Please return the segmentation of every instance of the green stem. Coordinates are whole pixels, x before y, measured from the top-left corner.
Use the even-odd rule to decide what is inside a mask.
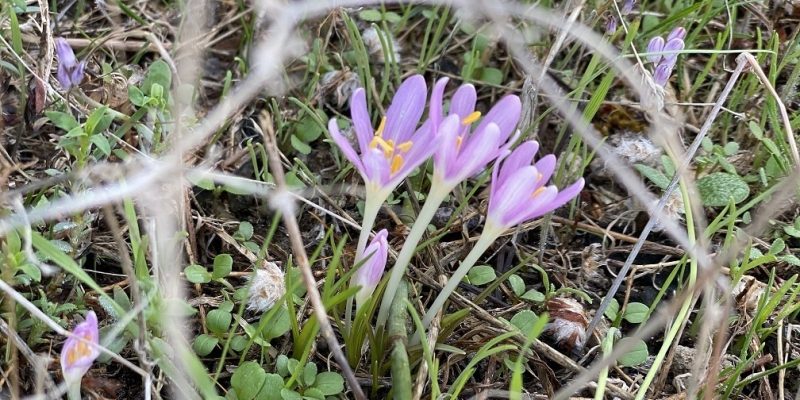
[[[358,261],[365,250],[371,232],[378,214],[383,203],[388,196],[388,193],[385,194],[370,188],[371,184],[367,183],[367,187],[365,199],[364,212],[363,220],[356,250],[355,257],[356,262]],[[353,296],[347,299],[345,314],[345,330],[349,333],[352,320]]]
[[[423,324],[427,329],[434,317],[443,306],[446,301],[478,259],[500,235],[503,229],[487,223],[480,238],[458,268],[452,275],[423,318]]]
[[[643,400],[648,389],[652,382],[660,371],[660,368],[680,329],[684,321],[688,316],[694,295],[687,297],[673,323],[666,335],[662,345],[648,373],[644,379],[636,395],[635,400]],[[680,187],[683,200],[686,219],[687,234],[690,245],[694,246],[696,239],[696,235],[693,221],[693,217],[690,200],[685,182],[682,178],[680,182]],[[690,258],[690,270],[688,283],[685,290],[693,290],[697,277],[697,262],[695,257]]]
[[[412,398],[412,384],[408,354],[406,349],[407,335],[407,319],[406,304],[408,295],[406,283],[401,281],[395,298],[390,311],[390,318],[388,326],[388,333],[392,342],[391,365],[393,389],[393,399],[398,400],[408,400]]]
[[[435,179],[432,183],[430,191],[422,208],[419,213],[409,233],[393,267],[384,293],[379,311],[377,322],[378,327],[383,326],[386,322],[390,307],[395,297],[399,285],[407,269],[409,263],[414,254],[418,244],[439,207],[443,201],[453,188],[450,186],[445,187],[439,180]]]

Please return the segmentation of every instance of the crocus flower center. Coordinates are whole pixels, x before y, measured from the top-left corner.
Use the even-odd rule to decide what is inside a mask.
[[[544,187],[540,187],[533,192],[532,197],[533,198],[535,198],[539,196],[546,188]]]
[[[386,117],[383,117],[379,126],[375,133],[375,134],[370,143],[370,148],[375,149],[379,147],[383,152],[384,157],[390,162],[390,172],[395,173],[401,169],[405,161],[402,155],[408,152],[413,145],[413,141],[408,141],[398,144],[395,143],[392,139],[386,140],[382,138],[383,131],[386,123]]]
[[[78,360],[87,356],[91,355],[91,350],[89,346],[83,341],[79,341],[76,345],[68,350],[67,356],[67,360],[68,364],[72,365]],[[91,341],[91,337],[89,335],[85,335],[81,337],[87,341]]]

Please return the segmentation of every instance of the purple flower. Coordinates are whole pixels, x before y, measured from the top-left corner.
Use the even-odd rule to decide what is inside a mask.
[[[99,351],[97,345],[99,341],[98,322],[96,315],[93,311],[89,311],[84,322],[80,323],[74,327],[72,334],[65,342],[62,348],[60,358],[63,376],[68,383],[79,383],[82,377],[90,368],[95,359],[99,356]]]
[[[65,38],[57,38],[55,41],[55,50],[59,63],[57,71],[57,78],[61,86],[66,90],[79,85],[83,77],[84,73],[85,62],[78,62],[72,49]]]
[[[663,86],[666,84],[677,61],[678,52],[684,49],[685,44],[683,39],[686,35],[686,30],[680,26],[671,31],[666,40],[661,37],[653,37],[648,44],[647,49],[647,53],[666,53],[664,54],[652,54],[648,55],[648,59],[654,63],[653,81],[658,85]]]
[[[448,78],[442,78],[435,84],[431,97],[429,121],[437,131],[437,136],[441,138],[441,143],[438,151],[434,153],[434,174],[440,181],[455,185],[481,171],[493,160],[507,153],[516,136],[512,137],[520,117],[521,103],[517,96],[509,95],[501,98],[473,130],[472,125],[480,119],[481,113],[475,109],[477,95],[474,86],[467,84],[461,85],[452,97],[447,117],[443,117],[443,97]]]
[[[543,215],[563,205],[577,196],[583,187],[584,183],[583,177],[560,192],[554,185],[545,186],[554,172],[556,164],[556,157],[552,154],[543,157],[533,165],[531,164],[539,146],[536,141],[529,141],[520,145],[506,158],[496,165],[493,174],[488,208],[487,223],[505,229],[515,226]]]
[[[617,18],[613,16],[611,16],[607,18],[605,28],[605,33],[608,35],[612,35],[616,32],[617,26]]]
[[[355,151],[345,136],[340,132],[335,117],[329,121],[329,130],[332,137],[347,159],[355,165],[370,189],[376,189],[387,194],[393,189],[418,166],[428,159],[436,149],[435,130],[428,121],[417,130],[424,108],[427,95],[427,89],[424,79],[421,75],[415,75],[406,79],[399,87],[385,116],[376,131],[372,128],[366,102],[366,96],[363,88],[356,89],[350,103],[353,126],[358,143],[359,151]]]
[[[625,0],[621,9],[621,14],[623,15],[627,15],[631,13],[633,9],[635,2],[634,0]]]
[[[388,244],[387,239],[388,233],[385,228],[376,234],[372,241],[366,248],[364,252],[365,256],[357,258],[356,264],[364,262],[354,274],[351,281],[352,286],[361,286],[356,296],[357,309],[360,309],[367,301],[374,291],[380,281],[385,269],[388,255]]]

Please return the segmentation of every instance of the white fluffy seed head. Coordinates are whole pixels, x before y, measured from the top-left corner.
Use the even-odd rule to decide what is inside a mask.
[[[661,149],[657,146],[647,137],[639,134],[624,133],[619,138],[617,146],[614,149],[614,153],[621,158],[629,163],[641,163],[653,166],[658,165],[662,153]]]
[[[257,268],[255,272],[250,278],[249,299],[247,309],[258,313],[262,313],[272,307],[285,293],[285,286],[284,273],[275,263],[269,262],[264,262],[263,268]]]
[[[371,27],[364,30],[361,34],[362,40],[368,53],[374,62],[382,63],[386,61],[382,40],[384,41],[393,53],[393,61],[398,64],[401,62],[400,53],[400,45],[396,39],[391,34],[373,27]]]
[[[587,327],[589,322],[583,307],[579,302],[573,299],[565,297],[551,298],[545,305],[552,320],[545,326],[545,332],[551,335],[557,344],[571,351],[582,349],[586,339],[587,333]]]

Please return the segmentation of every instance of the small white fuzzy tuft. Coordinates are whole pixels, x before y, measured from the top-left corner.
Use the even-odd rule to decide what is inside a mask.
[[[271,308],[285,293],[285,288],[284,273],[275,263],[269,262],[265,262],[263,268],[256,269],[255,274],[251,276],[250,282],[248,307],[246,309],[261,313]]]
[[[638,134],[624,133],[619,138],[617,146],[614,149],[614,154],[631,164],[637,163],[641,163],[653,166],[658,165],[662,153],[661,149],[654,144],[651,140],[644,136]]]
[[[570,351],[575,351],[583,348],[587,335],[587,327],[589,322],[583,307],[579,302],[573,299],[564,297],[550,299],[546,304],[551,320],[545,327],[545,332],[551,335],[557,344],[565,348]]]
[[[386,43],[393,56],[392,62],[399,64],[401,60],[400,55],[401,48],[399,43],[391,34],[373,27],[371,27],[364,30],[361,34],[362,40],[368,53],[374,62],[380,63],[384,63],[386,59],[384,51],[384,47],[382,41]]]
[[[676,190],[671,193],[666,202],[662,211],[666,220],[667,219],[672,220],[677,222],[682,221],[684,212],[684,204],[680,190]],[[659,233],[663,229],[663,225],[660,223],[661,219],[658,220],[652,230]],[[652,206],[655,207],[660,199],[653,200]]]
[[[354,72],[346,70],[333,70],[322,75],[318,89],[318,94],[327,100],[334,103],[337,107],[341,108],[348,102],[352,95],[361,85],[359,76]]]

